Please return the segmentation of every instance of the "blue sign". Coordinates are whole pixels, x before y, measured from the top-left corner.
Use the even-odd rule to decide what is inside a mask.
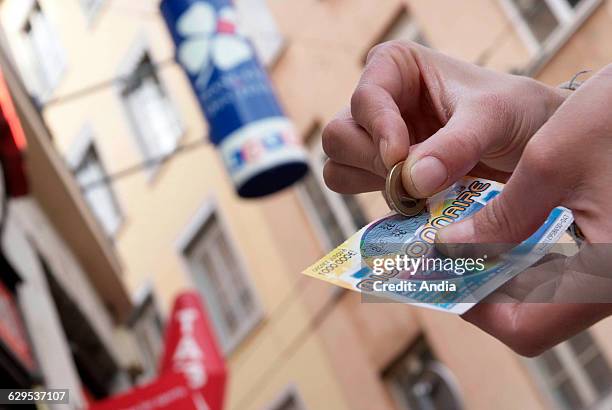
[[[259,62],[252,44],[240,29],[235,8],[230,0],[163,0],[160,7],[176,46],[176,58],[187,74],[209,125],[211,140],[219,150],[239,194],[243,197],[259,197],[273,193],[290,185],[300,179],[308,171],[307,156],[296,135],[291,123],[282,111],[266,73]]]

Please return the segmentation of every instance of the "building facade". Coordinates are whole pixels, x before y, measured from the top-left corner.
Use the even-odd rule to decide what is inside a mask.
[[[69,389],[69,405],[50,405],[49,408],[85,408],[89,400],[104,397],[131,385],[130,368],[137,360],[130,352],[134,350],[124,325],[132,311],[132,302],[121,280],[121,266],[114,250],[102,233],[75,180],[53,146],[52,139],[41,116],[23,85],[8,54],[8,46],[3,36],[0,40],[1,158],[0,267],[0,384],[5,388],[30,388]]]
[[[358,296],[304,277],[298,273],[368,221],[387,212],[381,195],[340,196],[328,191],[322,181],[321,128],[348,103],[369,49],[379,42],[397,38],[413,40],[452,55],[497,70],[534,76],[553,85],[567,80],[582,69],[596,70],[612,60],[612,48],[605,43],[612,29],[612,2],[603,0],[433,0],[292,0],[237,0],[237,10],[271,76],[278,95],[311,154],[312,172],[299,185],[264,200],[247,201],[237,198],[215,150],[206,140],[207,127],[184,73],[173,61],[174,49],[155,0],[3,0],[0,19],[17,67],[53,138],[53,144],[73,172],[106,237],[120,257],[124,279],[137,309],[128,322],[138,337],[141,368],[137,381],[145,382],[155,375],[165,314],[178,290],[189,287],[200,290],[229,363],[228,409],[407,409],[434,408],[501,409],[610,408],[612,322],[606,321],[535,359],[522,359],[496,341],[456,317],[395,304],[363,304]]]

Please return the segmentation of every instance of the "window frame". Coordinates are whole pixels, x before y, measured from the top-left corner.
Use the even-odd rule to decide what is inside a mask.
[[[583,395],[589,396],[595,394],[592,390],[593,386],[585,372],[584,368],[580,366],[579,359],[570,346],[569,341],[565,341],[560,344],[553,347],[551,349],[561,363],[563,372],[566,374],[582,400]],[[556,398],[548,377],[546,376],[547,371],[541,363],[542,358],[524,358],[523,360],[532,375],[536,385],[550,406],[555,408],[559,403],[559,399]],[[588,408],[594,410],[604,410],[609,409],[612,402],[612,390],[606,395],[601,397]],[[598,347],[598,342],[596,337],[592,334],[591,330],[586,330],[592,339],[596,347]],[[606,360],[605,355],[602,350],[598,348],[599,351]],[[608,365],[612,365],[608,360]]]
[[[349,209],[342,199],[340,194],[331,191],[325,184],[323,176],[323,162],[319,159],[325,154],[322,147],[322,128],[317,124],[311,129],[305,142],[305,147],[308,153],[308,159],[310,170],[331,210],[346,240],[360,228],[354,222]],[[329,235],[315,208],[316,207],[309,194],[307,188],[301,184],[297,184],[295,188],[303,208],[306,214],[308,221],[314,229],[317,237],[326,250],[332,250],[336,245],[332,243],[332,239]],[[363,216],[367,219],[365,212]]]
[[[14,31],[14,37],[11,37],[10,45],[18,66],[20,75],[26,84],[34,82],[34,86],[28,86],[28,93],[42,104],[52,97],[64,78],[68,68],[66,51],[59,33],[43,7],[38,0],[21,0],[17,2],[10,3],[13,8],[14,22],[11,26],[11,31]],[[47,76],[43,73],[49,69],[42,66],[45,64],[38,56],[31,43],[31,36],[27,34],[25,28],[29,23],[35,7],[38,7],[48,26],[50,33],[56,42],[53,52],[57,54],[60,66],[56,68],[57,72],[56,79],[42,78]],[[36,60],[36,67],[32,63],[32,59]]]
[[[406,399],[403,387],[398,380],[398,368],[402,367],[406,367],[407,362],[411,359],[415,359],[436,369],[436,372],[446,384],[453,398],[461,409],[465,409],[465,397],[457,378],[449,367],[437,357],[436,353],[427,339],[423,334],[419,334],[407,344],[407,348],[401,351],[384,369],[381,374],[381,379],[388,391],[396,408],[403,410],[411,408]],[[430,360],[424,361],[422,356],[424,352],[430,355]]]
[[[236,263],[245,285],[250,289],[253,300],[253,311],[248,319],[240,325],[240,330],[230,337],[224,346],[218,335],[218,341],[222,351],[227,356],[231,355],[241,344],[257,327],[263,320],[265,316],[263,305],[249,270],[247,262],[239,247],[238,243],[216,198],[211,194],[191,218],[176,242],[175,247],[188,283],[201,295],[208,315],[212,315],[209,308],[207,294],[197,286],[195,277],[198,273],[193,271],[187,251],[193,244],[211,219],[215,219],[218,227],[226,239],[230,251],[236,259]],[[214,328],[215,334],[219,331]],[[214,322],[212,316],[210,322]]]
[[[116,78],[123,79],[127,79],[133,74],[144,57],[148,55],[153,66],[164,60],[155,56],[154,51],[149,42],[145,34],[141,33],[136,38],[132,45],[119,65],[117,72]],[[180,129],[175,141],[173,150],[162,159],[145,167],[145,174],[147,175],[149,183],[152,183],[162,167],[173,154],[180,145],[187,132],[186,124],[181,114],[177,100],[171,91],[166,85],[158,70],[155,70],[161,87],[172,108]],[[125,81],[120,80],[116,82],[115,91],[116,97],[119,101],[120,110],[131,134],[131,138],[134,142],[137,153],[143,161],[153,160],[147,156],[147,149],[145,140],[146,136],[143,135],[132,115],[124,97]]]
[[[101,10],[108,4],[108,0],[95,0],[94,7],[90,9],[86,8],[84,1],[86,0],[78,0],[80,9],[81,8],[82,12],[86,19],[89,26],[91,26],[96,19],[100,14]]]
[[[117,226],[111,231],[107,230],[102,220],[96,215],[92,205],[88,201],[80,184],[76,179],[76,173],[77,169],[84,159],[90,148],[93,148],[97,155],[100,165],[107,177],[108,175],[103,159],[95,139],[95,133],[90,123],[85,123],[79,131],[66,156],[66,161],[70,169],[74,176],[77,185],[82,195],[85,202],[105,234],[109,239],[114,240],[126,222],[125,214],[119,199],[110,183],[105,184],[117,212],[118,220]]]
[[[515,29],[522,42],[527,48],[531,58],[531,62],[527,66],[527,72],[532,73],[541,67],[564,45],[574,32],[578,30],[586,20],[603,2],[602,0],[584,0],[576,8],[572,8],[569,4],[567,0],[545,0],[551,11],[560,24],[553,30],[546,40],[541,43],[537,40],[530,27],[520,13],[520,11],[513,0],[498,0],[498,2]]]
[[[148,310],[152,309],[160,323],[161,327],[159,330],[159,349],[158,356],[154,362],[148,363],[147,358],[142,350],[141,342],[139,337],[134,341],[138,347],[138,354],[141,364],[151,368],[143,369],[143,373],[138,376],[138,383],[145,383],[155,378],[159,368],[159,361],[163,353],[165,338],[165,321],[159,308],[159,304],[151,283],[147,282],[143,287],[138,290],[134,299],[134,310],[131,316],[128,320],[128,325],[130,329],[135,335],[138,331],[136,328],[146,319]]]
[[[274,400],[264,407],[264,410],[278,410],[281,405],[283,405],[286,400],[292,397],[294,398],[297,404],[299,410],[307,410],[307,407],[295,383],[291,383],[284,388],[281,392]]]

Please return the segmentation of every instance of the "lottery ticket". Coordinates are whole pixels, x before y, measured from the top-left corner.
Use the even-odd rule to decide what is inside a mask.
[[[458,314],[462,314],[495,290],[542,258],[559,240],[573,221],[572,213],[564,207],[555,208],[541,227],[529,239],[499,255],[476,254],[473,258],[449,257],[440,253],[433,244],[437,231],[448,224],[467,218],[482,208],[503,190],[503,184],[481,178],[465,177],[446,190],[428,199],[426,208],[417,216],[405,217],[395,213],[390,214],[365,226],[328,254],[302,273],[342,287],[393,301],[412,304]]]

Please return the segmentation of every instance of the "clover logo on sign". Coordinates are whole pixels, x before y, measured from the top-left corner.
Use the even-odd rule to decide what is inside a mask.
[[[180,45],[178,51],[178,58],[181,63],[191,75],[197,75],[197,84],[206,84],[210,78],[215,67],[221,70],[229,70],[253,57],[253,52],[247,40],[246,36],[239,32],[237,25],[237,15],[234,9],[230,7],[224,7],[217,13],[213,6],[207,3],[195,3],[181,16],[177,23],[177,32],[186,39]]]

